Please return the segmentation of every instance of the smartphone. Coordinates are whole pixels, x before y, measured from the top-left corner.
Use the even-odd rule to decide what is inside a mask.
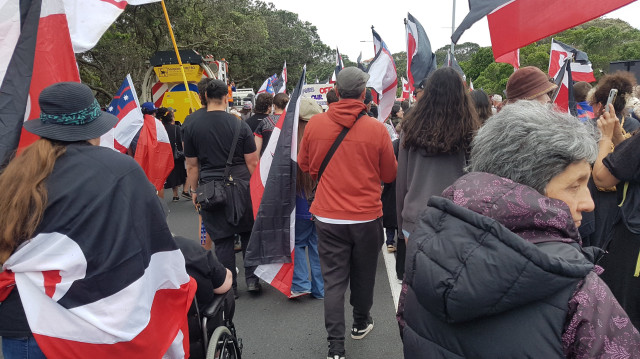
[[[618,90],[614,88],[615,89],[611,89],[608,97],[607,102],[605,106],[605,112],[609,112],[609,104],[612,104],[615,100],[617,96]]]

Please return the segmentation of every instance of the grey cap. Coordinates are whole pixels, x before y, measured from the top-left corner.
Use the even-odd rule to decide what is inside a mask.
[[[356,67],[346,67],[339,72],[336,81],[336,85],[338,93],[341,98],[356,98],[360,96],[366,87],[367,82],[370,76],[366,73]]]

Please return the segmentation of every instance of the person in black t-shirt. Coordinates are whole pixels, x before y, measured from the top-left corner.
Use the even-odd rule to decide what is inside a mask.
[[[223,81],[210,80],[206,88],[207,110],[199,110],[188,116],[183,126],[184,146],[188,176],[188,188],[195,189],[198,184],[208,183],[215,179],[222,179],[230,149],[233,153],[230,173],[234,179],[249,181],[258,163],[258,153],[252,131],[246,123],[242,122],[238,140],[235,149],[231,149],[236,125],[239,119],[225,112],[227,105],[227,88]],[[222,264],[232,272],[234,290],[237,294],[236,264],[234,248],[235,235],[240,235],[244,255],[253,224],[252,207],[250,203],[251,198],[247,196],[246,200],[248,204],[243,217],[237,225],[228,224],[224,208],[200,211],[207,234],[206,249],[210,249],[215,242],[215,254]],[[255,267],[245,267],[245,278],[249,292],[260,292],[259,279],[253,274]],[[192,199],[195,206],[196,194],[192,190]]]
[[[285,93],[278,93],[273,99],[274,114],[270,115],[263,119],[254,132],[256,144],[256,147],[260,149],[260,157],[263,154],[268,144],[271,134],[276,126],[281,114],[285,111],[289,98]]]
[[[253,134],[257,128],[264,118],[268,116],[271,110],[273,102],[273,95],[268,93],[262,93],[257,96],[254,111],[254,115],[248,118],[246,122],[249,126]]]

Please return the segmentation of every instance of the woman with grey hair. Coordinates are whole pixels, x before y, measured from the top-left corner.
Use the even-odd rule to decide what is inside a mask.
[[[407,286],[403,316],[406,321],[403,331],[405,358],[587,358],[640,357],[640,335],[598,274],[600,268],[593,264],[594,252],[582,247],[578,229],[582,212],[592,211],[594,206],[587,185],[598,148],[592,131],[570,115],[555,112],[549,106],[529,101],[519,101],[504,108],[485,123],[472,142],[469,173],[461,177],[439,197],[432,197],[421,215],[408,243],[405,275]]]

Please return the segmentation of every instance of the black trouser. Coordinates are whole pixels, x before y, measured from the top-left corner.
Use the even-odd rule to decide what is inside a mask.
[[[231,236],[213,240],[215,255],[223,266],[231,271],[233,276],[233,288],[237,287],[236,257],[234,245],[235,236]],[[255,266],[245,267],[245,280],[247,285],[258,282],[259,278],[254,274]],[[243,260],[245,255],[248,242],[249,242],[251,232],[239,233],[241,239]]]
[[[405,265],[406,249],[406,245],[404,237],[402,231],[398,231],[398,234],[396,244],[396,274],[398,280],[403,280],[404,274]]]
[[[316,221],[316,226],[319,240],[318,244],[321,267],[325,288],[324,310],[325,324],[329,341],[336,340],[344,340],[345,333],[344,300],[346,290],[349,283],[351,292],[350,303],[353,307],[354,322],[361,323],[367,320],[373,301],[374,288],[378,257],[379,252],[384,241],[382,218],[370,222],[358,224],[329,224]]]

